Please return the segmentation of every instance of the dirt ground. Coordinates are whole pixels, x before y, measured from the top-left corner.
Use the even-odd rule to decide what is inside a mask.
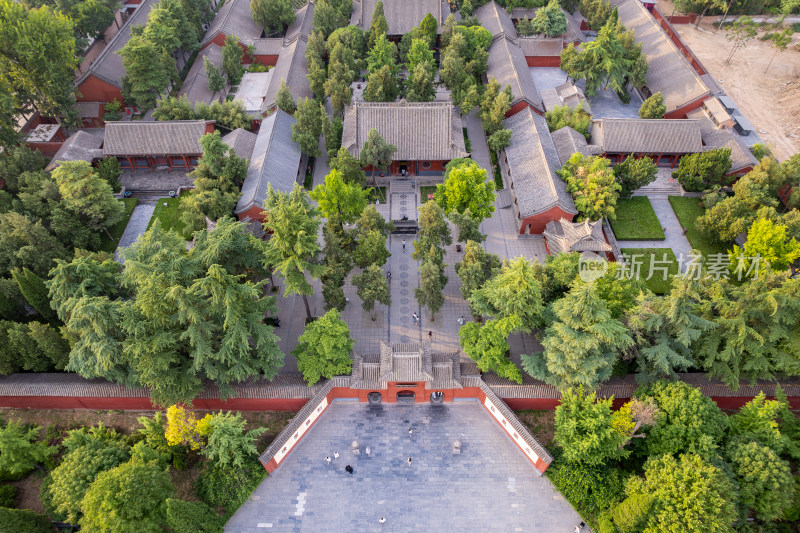
[[[49,426],[55,426],[63,436],[67,430],[85,426],[94,426],[101,422],[104,426],[116,429],[119,433],[129,434],[140,428],[138,418],[142,416],[153,416],[154,411],[108,411],[86,410],[48,410],[0,408],[0,419],[12,419],[41,426],[42,437]],[[247,412],[242,411],[241,415],[246,421],[246,430],[265,426],[268,430],[257,440],[256,445],[259,452],[263,451],[293,418],[296,412],[265,411]],[[17,507],[38,512],[44,512],[39,496],[39,490],[43,477],[37,470],[20,481],[8,483],[19,488],[16,500]],[[197,502],[194,488],[194,484],[201,471],[197,458],[191,459],[187,469],[178,471],[171,467],[170,472],[178,498]],[[196,416],[200,418],[215,411],[196,410]]]
[[[775,50],[768,43],[755,39],[748,42],[745,48],[737,50],[728,66],[725,62],[732,45],[726,40],[724,31],[715,32],[711,25],[703,22],[698,30],[692,25],[674,25],[682,39],[695,54],[726,93],[733,98],[742,112],[753,124],[764,143],[768,145],[779,160],[785,160],[800,150],[800,53],[797,49],[797,44],[800,40],[800,34],[796,34],[787,50],[778,54],[765,75],[764,71]]]
[[[520,420],[529,430],[539,443],[546,448],[552,444],[554,435],[554,427],[555,411],[522,410],[514,412]]]

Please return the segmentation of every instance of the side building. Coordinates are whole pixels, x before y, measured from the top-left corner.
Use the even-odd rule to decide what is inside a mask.
[[[382,0],[384,13],[388,26],[386,34],[389,39],[398,40],[421,22],[429,12],[437,22],[437,34],[441,32],[442,27],[450,11],[448,3],[442,0]],[[354,0],[350,24],[358,27],[364,31],[369,31],[372,15],[378,0]]]
[[[682,155],[703,152],[703,145],[699,120],[683,119],[647,119],[603,118],[592,122],[590,144],[600,147],[602,155],[611,160],[612,164],[620,162],[630,155],[650,157],[658,167],[677,168]]]
[[[102,153],[104,157],[116,157],[123,170],[190,170],[196,166],[202,156],[202,148],[199,140],[205,134],[214,132],[214,121],[197,120],[185,121],[154,121],[106,122]]]

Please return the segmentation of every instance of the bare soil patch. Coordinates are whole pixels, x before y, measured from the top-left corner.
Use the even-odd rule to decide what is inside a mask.
[[[554,436],[554,429],[555,411],[522,410],[514,412],[519,419],[528,429],[537,441],[546,448],[552,444]]]
[[[690,24],[674,25],[681,38],[700,60],[727,94],[733,98],[742,112],[753,124],[764,143],[768,145],[779,160],[785,160],[800,150],[800,54],[797,50],[800,34],[796,34],[786,51],[777,55],[765,74],[764,70],[775,52],[769,43],[755,39],[748,42],[745,48],[738,49],[727,66],[725,62],[733,44],[727,40],[723,30],[717,31],[710,23],[702,22],[699,29]]]

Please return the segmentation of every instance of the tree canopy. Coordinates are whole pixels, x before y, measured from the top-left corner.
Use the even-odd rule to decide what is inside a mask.
[[[446,168],[443,183],[437,185],[434,199],[442,208],[446,215],[455,212],[463,214],[468,208],[472,217],[479,220],[487,219],[494,211],[495,187],[492,181],[487,180],[487,172],[478,165],[475,161],[467,159],[460,159],[449,162]]]
[[[350,331],[347,325],[340,317],[338,310],[332,308],[323,316],[307,325],[303,333],[299,338],[297,348],[291,353],[298,359],[298,368],[310,387],[322,378],[330,378],[337,375],[345,375],[350,373],[352,365],[350,354],[355,342],[350,336]]]
[[[573,154],[563,167],[557,172],[566,183],[568,192],[572,194],[576,207],[579,213],[579,220],[588,219],[593,221],[606,217],[613,219],[616,217],[615,212],[616,202],[622,187],[616,180],[608,159],[598,156],[586,156],[578,152]]]

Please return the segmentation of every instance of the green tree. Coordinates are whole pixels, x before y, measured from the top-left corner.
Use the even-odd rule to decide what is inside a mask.
[[[531,22],[531,27],[534,34],[542,34],[548,37],[556,37],[562,35],[566,32],[567,26],[566,17],[559,4],[558,0],[551,0],[545,7],[538,9],[534,18]]]
[[[346,183],[351,184],[358,185],[362,187],[366,184],[366,175],[362,168],[361,162],[350,154],[346,147],[340,147],[334,158],[330,158],[329,165],[330,169],[339,171],[342,175],[342,177]]]
[[[329,160],[335,158],[338,150],[341,148],[341,142],[343,130],[343,125],[342,121],[338,116],[331,119],[327,117],[327,112],[324,112],[322,132],[325,140],[325,147]]]
[[[552,309],[556,319],[546,330],[542,342],[545,352],[522,357],[523,367],[531,375],[561,389],[582,385],[592,389],[609,379],[621,352],[633,344],[627,329],[620,321],[613,318],[606,304],[598,295],[594,284],[575,282],[567,295],[553,304]]]
[[[356,265],[363,269],[371,265],[382,267],[391,255],[386,246],[386,236],[377,230],[371,230],[366,233],[358,234],[356,246],[352,253],[353,259]]]
[[[676,371],[685,371],[695,365],[690,345],[704,334],[715,327],[714,323],[699,316],[694,311],[694,304],[700,299],[699,288],[696,282],[689,279],[676,276],[673,280],[672,290],[662,298],[651,294],[639,296],[635,307],[629,311],[626,321],[638,350],[636,360],[639,380],[647,381],[661,377],[676,378]]]
[[[471,240],[467,240],[465,245],[463,261],[455,264],[455,270],[461,281],[461,292],[462,296],[465,300],[469,301],[474,292],[484,286],[487,281],[499,272],[501,264],[500,258],[494,254],[487,253],[479,243]],[[471,306],[473,317],[480,313]]]
[[[373,180],[375,182],[375,173],[376,169],[384,169],[389,167],[391,163],[393,154],[398,150],[395,145],[387,143],[376,128],[371,128],[368,132],[366,142],[365,140],[360,156],[362,167],[373,166],[372,172]]]
[[[238,84],[244,73],[244,69],[241,64],[242,59],[244,56],[244,51],[240,45],[238,39],[231,35],[227,35],[222,48],[222,69],[232,85]]]
[[[359,185],[346,183],[341,172],[332,169],[329,174],[325,176],[324,184],[320,184],[309,193],[309,197],[317,202],[319,210],[328,220],[339,224],[341,228],[345,224],[350,224],[356,221],[366,207],[369,190],[363,190]]]
[[[461,242],[474,241],[478,243],[482,242],[487,239],[485,234],[480,233],[480,227],[481,221],[473,217],[469,208],[466,208],[463,214],[457,211],[453,211],[448,217],[458,230],[457,242]]]
[[[741,503],[750,508],[758,519],[766,521],[780,520],[784,516],[784,512],[791,506],[795,495],[794,484],[789,463],[783,460],[770,448],[754,441],[740,443],[732,448],[730,459],[739,483],[739,496]]]
[[[650,96],[643,102],[638,111],[639,117],[643,119],[659,119],[663,118],[666,112],[666,108],[663,96],[661,92],[656,92]]]
[[[368,72],[372,74],[380,70],[384,67],[389,67],[391,74],[396,76],[398,71],[397,60],[397,48],[395,44],[387,39],[385,35],[380,35],[376,38],[374,46],[370,50],[367,59]]]
[[[358,233],[362,235],[366,234],[373,230],[378,230],[386,239],[394,230],[394,224],[390,221],[388,221],[379,213],[374,205],[370,204],[364,210],[356,223]]]
[[[122,49],[118,53],[122,56],[125,73],[122,79],[123,96],[127,102],[131,102],[143,110],[153,108],[158,98],[166,92],[170,84],[178,80],[178,74],[174,58],[152,41],[140,33],[132,32],[131,37]]]
[[[423,261],[419,271],[420,281],[419,279],[420,286],[415,289],[415,298],[421,307],[427,307],[431,313],[431,322],[435,321],[435,313],[439,311],[444,303],[445,299],[443,291],[449,278],[443,274],[444,265],[436,260],[436,258],[427,257]]]
[[[653,504],[644,529],[643,533],[653,533],[678,529],[683,532],[728,531],[732,529],[732,524],[736,517],[735,500],[735,488],[723,471],[696,454],[686,454],[677,459],[670,455],[652,456],[644,466],[644,479],[634,475],[629,481],[625,491],[628,496],[647,494],[654,496]]]
[[[166,523],[166,500],[173,495],[174,489],[168,472],[163,469],[155,462],[145,462],[137,460],[133,460],[99,474],[89,487],[81,504],[83,515],[80,521],[81,529],[102,532],[139,531],[156,531],[163,528]]]
[[[612,9],[609,2],[606,0],[580,0],[580,13],[586,16],[589,29],[596,31],[600,30],[606,23],[612,14]]]
[[[731,169],[730,148],[718,148],[688,155],[681,157],[678,169],[672,172],[672,177],[678,180],[687,191],[701,191],[706,188],[725,183],[727,174]]]
[[[788,402],[779,400],[766,400],[763,390],[745,405],[734,415],[730,419],[730,434],[736,436],[742,435],[746,438],[752,438],[762,445],[767,446],[777,454],[781,454],[789,444],[787,436],[782,434],[779,424],[780,415],[788,406]]]
[[[180,97],[168,96],[157,101],[156,108],[153,112],[153,117],[157,120],[195,120],[197,117],[192,106],[185,95]]]
[[[416,67],[421,64],[434,69],[436,65],[432,50],[427,40],[420,38],[413,39],[407,55],[406,61],[409,72],[413,72]]]
[[[421,102],[432,101],[435,96],[434,80],[435,76],[435,68],[428,63],[420,63],[410,70],[410,75],[406,83],[406,100],[413,102]]]
[[[376,3],[371,16],[368,45],[371,50],[380,36],[385,35],[388,29],[388,24],[384,14],[384,8],[382,0],[378,0]]]
[[[411,257],[415,260],[422,261],[429,256],[432,249],[435,250],[437,263],[442,264],[444,255],[444,246],[452,245],[452,239],[449,226],[447,223],[443,209],[435,202],[425,202],[419,209],[417,240],[414,243],[414,250]]]
[[[634,191],[651,183],[656,179],[658,169],[652,159],[648,157],[637,158],[632,155],[628,155],[624,160],[613,167],[614,176],[621,187],[618,197],[625,198],[630,198]]]
[[[467,208],[475,219],[480,220],[490,217],[494,210],[494,183],[487,180],[487,172],[472,160],[462,159],[447,164],[443,183],[437,185],[434,198],[446,214],[457,212],[463,214]]]
[[[15,509],[0,507],[0,522],[7,531],[17,533],[52,533],[54,527],[49,517],[45,514],[38,514],[28,510],[22,509]]]
[[[298,339],[298,347],[291,353],[297,358],[299,370],[310,387],[323,378],[329,379],[337,375],[347,375],[351,372],[352,362],[350,355],[355,342],[351,337],[349,328],[336,309],[332,309],[315,321],[306,325],[304,332]]]
[[[613,397],[598,400],[595,392],[585,392],[582,385],[576,389],[569,388],[561,393],[561,400],[555,411],[555,441],[561,448],[567,461],[595,466],[627,457],[631,453],[623,448],[629,434],[623,430],[625,415],[623,411],[612,411]]]
[[[293,114],[297,108],[297,106],[285,81],[286,80],[282,80],[281,85],[276,95],[276,106],[281,110],[289,114]]]
[[[487,142],[489,149],[496,153],[499,152],[505,148],[510,144],[512,134],[511,130],[505,129],[501,129],[496,131],[488,137]]]
[[[119,178],[121,174],[121,166],[116,157],[107,157],[97,162],[96,171],[96,175],[108,183],[114,193],[119,193],[121,190],[121,185],[119,181]]]
[[[57,238],[50,234],[40,221],[35,222],[25,215],[12,211],[5,213],[0,213],[0,272],[5,273],[15,269],[27,268],[41,277],[46,277],[51,268],[55,265],[55,260],[68,258],[68,253],[65,248]]]
[[[581,101],[577,107],[561,106],[556,106],[545,113],[549,131],[553,132],[564,127],[570,127],[582,134],[588,141],[590,137],[591,115],[583,108],[583,101]]]
[[[268,34],[282,31],[284,27],[295,21],[295,14],[293,9],[289,0],[251,0],[250,4],[253,20],[263,27]]]
[[[367,85],[364,91],[363,97],[365,101],[376,102],[393,102],[399,93],[399,88],[396,75],[392,71],[391,66],[385,65],[370,74],[367,80]]]
[[[314,157],[318,157],[321,153],[319,147],[319,138],[322,133],[322,124],[325,117],[318,101],[307,98],[299,101],[297,105],[297,109],[294,115],[296,120],[292,127],[292,134],[291,139],[299,145],[302,152]]]
[[[256,439],[265,432],[267,428],[258,428],[245,432],[245,421],[239,412],[234,413],[229,411],[208,416],[197,424],[203,425],[203,432],[208,434],[208,441],[201,453],[221,469],[239,468],[243,467],[245,461],[258,454],[255,444]]]
[[[147,24],[144,28],[142,34],[145,39],[153,43],[161,50],[170,56],[176,55],[179,50],[191,52],[199,48],[199,35],[197,26],[192,23],[187,16],[187,12],[178,0],[168,0],[155,5],[150,11]]]
[[[725,29],[726,39],[734,43],[733,44],[730,52],[724,63],[728,65],[732,57],[737,50],[745,47],[747,42],[755,37],[758,32],[758,26],[751,16],[743,16],[738,18],[729,26]],[[710,3],[715,0],[709,0],[708,3]]]
[[[197,167],[190,174],[194,179],[195,188],[191,195],[184,197],[178,210],[182,221],[188,230],[196,231],[205,227],[207,218],[215,222],[232,214],[240,195],[240,190],[247,173],[247,160],[238,157],[232,149],[222,142],[220,132],[216,131],[212,134],[205,134],[199,140],[204,153]]]
[[[335,29],[348,25],[353,7],[352,0],[321,0],[315,7],[313,21],[313,26],[315,30],[319,31],[326,37],[332,33]]]
[[[613,524],[620,533],[635,533],[643,529],[653,505],[655,498],[649,494],[636,494],[628,497],[617,505],[611,511],[611,516],[613,519]]]
[[[55,312],[50,306],[50,300],[48,296],[48,289],[43,279],[24,267],[20,270],[12,270],[12,276],[19,286],[20,292],[25,299],[41,317],[49,322],[54,322],[57,318]]]
[[[239,128],[250,130],[252,127],[252,120],[245,109],[242,101],[237,99],[222,102],[214,101],[210,105],[201,101],[196,104],[195,114],[198,119],[213,120],[216,122],[216,126],[231,130]]]
[[[542,293],[542,287],[534,265],[523,257],[504,261],[501,271],[496,275],[487,280],[483,286],[472,291],[469,301],[471,308],[483,316],[506,317],[514,315],[519,318],[520,332],[530,332],[541,324],[543,308]]]
[[[74,73],[78,63],[72,20],[46,6],[27,10],[22,4],[9,0],[3,0],[0,4],[0,86],[4,94],[0,104],[3,113],[0,119],[2,138],[6,141],[16,140],[15,123],[18,116],[22,114],[29,115],[31,111],[37,110],[45,116],[65,117],[67,125],[79,125],[75,105]],[[6,147],[15,144],[3,142]]]
[[[421,36],[426,39],[430,49],[435,47],[438,29],[438,23],[431,13],[427,13],[420,23],[419,27],[421,31]]]
[[[648,453],[652,457],[667,454],[675,455],[683,453],[697,454],[705,458],[711,458],[729,426],[728,418],[711,399],[692,386],[680,381],[673,382],[659,381],[638,392],[636,397],[654,400],[660,411],[655,424],[650,430],[645,441]]]
[[[387,306],[391,304],[391,298],[387,281],[384,277],[382,270],[378,265],[372,264],[367,267],[361,274],[354,276],[352,280],[353,285],[357,287],[357,293],[362,301],[362,306],[364,310],[370,312],[370,317],[372,321],[376,321],[375,306],[376,301]]]
[[[222,533],[223,529],[220,519],[216,512],[207,505],[201,502],[193,502],[169,498],[166,501],[166,523],[169,528],[176,533]]]
[[[342,116],[345,106],[350,104],[352,97],[352,90],[349,85],[354,81],[358,74],[355,57],[352,49],[344,46],[340,41],[334,46],[329,55],[328,77],[324,84],[325,95],[330,97],[334,116]]]
[[[226,82],[219,68],[206,57],[204,57],[204,70],[208,79],[208,89],[214,93],[221,91],[225,88]]]
[[[778,224],[767,218],[761,218],[752,223],[747,234],[747,239],[742,248],[735,244],[731,253],[731,263],[737,266],[740,259],[749,270],[752,262],[751,258],[759,257],[764,263],[759,264],[759,269],[769,267],[775,272],[786,271],[800,256],[800,245],[795,238],[787,238],[787,226]],[[754,271],[753,275],[758,275]]]
[[[532,21],[526,16],[517,21],[517,31],[519,35],[524,37],[531,36],[535,33],[532,25]]]
[[[111,469],[129,460],[129,452],[123,444],[115,440],[102,440],[95,438],[90,438],[82,445],[70,450],[59,465],[51,473],[52,483],[49,487],[49,494],[55,509],[58,513],[63,514],[70,523],[77,523],[82,511],[81,504],[87,491],[101,472]]]
[[[557,172],[567,185],[567,189],[572,195],[579,214],[578,220],[596,220],[606,217],[615,220],[615,209],[617,198],[622,187],[616,180],[608,159],[598,156],[585,156],[579,152],[572,155],[563,167]]]
[[[311,206],[304,191],[299,185],[295,184],[294,190],[290,193],[275,192],[270,185],[264,210],[268,215],[264,222],[264,229],[273,234],[265,246],[265,262],[283,276],[285,284],[284,296],[291,294],[299,294],[303,296],[307,317],[312,318],[307,296],[313,292],[313,288],[306,279],[305,273],[308,272],[312,278],[316,279],[322,274],[323,266],[317,263],[316,259],[320,252],[318,241],[319,217],[317,210]]]
[[[23,144],[7,147],[0,156],[0,178],[4,183],[4,190],[16,194],[19,190],[18,177],[24,173],[44,170],[49,161],[38,150],[34,150]]]
[[[499,318],[487,321],[483,326],[473,322],[468,322],[459,329],[459,337],[462,348],[469,357],[475,361],[478,367],[482,372],[493,371],[499,376],[518,383],[522,383],[522,376],[520,370],[508,357],[509,348],[507,340],[510,333],[520,328],[521,324],[519,317],[512,315],[503,318]]]
[[[10,419],[4,427],[0,427],[0,470],[14,476],[28,473],[35,468],[42,470],[41,465],[47,462],[51,457],[57,453],[57,448],[48,445],[46,441],[38,441],[41,427],[24,425],[21,421]]]
[[[483,127],[489,137],[496,132],[503,129],[503,122],[511,106],[512,97],[510,86],[506,86],[506,90],[501,90],[499,84],[493,76],[489,81],[480,104],[480,116]]]
[[[794,29],[786,27],[782,32],[773,34],[769,41],[770,45],[776,50],[765,68],[764,73],[766,73],[772,62],[779,52],[785,51],[791,42]]]

